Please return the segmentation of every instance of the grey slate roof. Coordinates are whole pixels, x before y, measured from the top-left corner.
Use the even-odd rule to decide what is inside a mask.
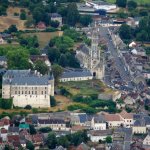
[[[79,50],[86,54],[87,55],[89,55],[89,51],[90,51],[88,47],[84,44],[81,44],[78,49]]]
[[[87,114],[79,114],[78,117],[79,115],[80,123],[85,123],[87,120]]]
[[[49,76],[47,75],[43,76],[38,73],[39,72],[28,70],[9,70],[4,74],[3,79],[3,84],[19,85],[27,85],[25,84],[30,85],[48,85],[49,80],[53,79],[53,76]]]
[[[150,116],[143,114],[137,114],[133,115],[133,117],[134,121],[135,119],[134,126],[141,126],[150,125]]]
[[[63,73],[61,77],[62,78],[68,78],[81,77],[85,77],[92,76],[91,72],[87,70],[70,70],[63,72]]]

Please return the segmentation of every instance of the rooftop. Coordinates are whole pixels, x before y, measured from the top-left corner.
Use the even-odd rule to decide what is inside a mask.
[[[9,70],[7,71],[6,72],[3,77],[3,84],[21,85],[26,85],[24,84],[31,85],[45,85],[49,84],[49,80],[50,80],[54,77],[46,75],[42,76],[40,73],[35,70],[36,71],[26,70]]]
[[[92,75],[90,71],[83,69],[78,70],[80,69],[74,70],[76,69],[72,70],[68,70],[64,71],[61,77],[62,78],[68,78],[81,77],[91,77]]]

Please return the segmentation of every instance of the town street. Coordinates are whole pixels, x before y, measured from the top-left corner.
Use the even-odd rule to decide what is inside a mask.
[[[116,68],[120,74],[121,77],[123,81],[125,81],[127,83],[128,87],[133,88],[133,87],[131,83],[131,77],[129,73],[126,68],[125,64],[123,63],[122,59],[119,54],[116,48],[115,47],[113,42],[111,38],[110,37],[109,31],[107,27],[101,27],[100,25],[99,29],[100,33],[100,36],[104,38],[107,42],[108,52],[110,52],[111,57],[115,58],[114,59],[114,61]]]

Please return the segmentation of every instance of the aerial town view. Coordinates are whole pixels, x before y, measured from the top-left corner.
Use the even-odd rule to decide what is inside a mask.
[[[150,150],[150,0],[0,0],[0,150]]]

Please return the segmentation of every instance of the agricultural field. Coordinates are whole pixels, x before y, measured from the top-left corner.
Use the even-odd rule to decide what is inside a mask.
[[[54,32],[42,32],[28,33],[23,34],[24,37],[28,36],[32,36],[36,35],[38,39],[40,47],[41,48],[43,48],[49,41],[51,39],[57,36],[60,36],[64,33],[61,31],[58,31]]]
[[[95,94],[104,93],[110,93],[114,92],[113,90],[105,86],[101,81],[97,80],[88,80],[90,81],[85,81],[73,82],[69,82],[59,83],[59,87],[63,87],[67,89],[72,95],[76,95],[78,94],[86,96]]]

